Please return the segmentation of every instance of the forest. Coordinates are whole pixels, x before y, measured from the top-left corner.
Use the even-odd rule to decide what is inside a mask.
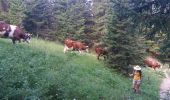
[[[26,32],[32,34],[32,43],[24,45],[25,44],[19,44],[13,45],[5,40],[4,39],[0,40],[0,60],[1,58],[0,65],[0,99],[5,100],[61,100],[59,99],[73,100],[138,100],[130,94],[122,97],[114,97],[117,95],[114,95],[109,98],[111,92],[115,92],[117,88],[115,90],[110,88],[116,86],[116,81],[123,82],[124,78],[127,82],[128,75],[132,69],[132,65],[137,65],[146,66],[143,61],[149,54],[147,50],[158,53],[157,59],[163,64],[170,62],[170,0],[0,0],[0,20],[10,24],[19,26],[21,28]],[[63,54],[61,44],[64,45],[64,40],[67,38],[80,41],[88,45],[90,49],[90,53],[95,55],[94,47],[99,46],[103,48],[107,48],[108,55],[106,59],[99,60],[91,58],[89,55],[83,55],[94,62],[94,64],[84,58],[80,55],[69,53],[65,55]],[[162,70],[155,72],[150,69],[144,69],[147,77],[153,72],[154,77],[160,77],[156,80],[151,80],[151,82],[159,81],[153,85],[154,89],[159,93],[158,86],[156,89],[154,86],[159,85],[160,80],[162,77]],[[143,97],[141,96],[139,100],[149,99],[150,100],[157,100],[160,97],[150,96],[154,98],[146,98],[154,92],[149,91],[146,93],[146,87],[142,86],[145,89]],[[86,73],[90,73],[88,81],[83,84],[82,89],[80,85],[84,77],[83,70],[84,69]],[[96,79],[99,78],[97,70],[101,70],[102,78],[103,82]],[[119,87],[121,88],[118,93],[120,96],[124,86],[122,83]],[[90,86],[96,91],[102,91],[98,93],[94,93],[94,91],[90,90]],[[77,73],[73,76],[69,76],[68,73],[72,75],[70,71]],[[91,86],[89,82],[95,78],[93,85]],[[62,70],[62,64],[71,69],[63,68]],[[94,68],[91,67],[85,68],[86,64],[89,66],[95,66]],[[112,74],[116,74],[117,79],[113,78]],[[90,72],[93,68],[96,72]],[[74,82],[70,78],[71,78],[79,83]],[[95,85],[94,84],[98,81],[100,83]],[[97,65],[101,69],[96,69]],[[106,95],[101,93],[106,91]],[[75,61],[77,56],[80,58]],[[7,58],[6,56],[10,56],[12,58]],[[74,62],[78,65],[75,65],[71,62]],[[103,83],[107,85],[104,88]],[[159,94],[155,93],[154,95],[158,96]],[[69,65],[65,63],[69,61]],[[120,76],[121,80],[117,80]],[[56,48],[54,43],[57,43]],[[103,87],[97,88],[102,85]],[[53,66],[59,66],[56,68]],[[80,71],[79,73],[74,71]],[[79,86],[76,88],[76,84]],[[54,60],[59,59],[55,62]],[[79,80],[78,76],[81,77]],[[91,93],[89,96],[88,92]],[[79,65],[84,67],[79,67]],[[61,75],[63,71],[63,76]],[[50,84],[50,79],[52,80]]]

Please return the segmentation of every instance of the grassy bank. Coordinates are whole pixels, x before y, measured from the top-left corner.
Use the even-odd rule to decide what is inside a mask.
[[[117,73],[112,71],[106,67],[105,68],[103,63],[98,61],[95,56],[91,55],[92,54],[81,55],[74,53],[63,53],[63,46],[57,43],[49,42],[41,40],[33,39],[31,44],[24,43],[13,45],[10,40],[0,39],[0,99],[5,100],[64,100],[74,100],[72,99],[81,100],[159,100],[159,74],[149,69],[143,69],[144,75],[142,87],[142,94],[140,95],[133,94],[131,90],[131,80]]]

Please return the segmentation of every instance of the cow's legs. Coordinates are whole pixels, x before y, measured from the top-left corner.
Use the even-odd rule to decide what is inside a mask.
[[[79,50],[79,53],[82,54],[82,50]]]
[[[12,39],[13,44],[15,44],[15,39]]]
[[[20,44],[21,42],[20,38],[19,40],[18,40]]]
[[[157,67],[152,67],[155,72],[156,68]]]
[[[99,55],[98,53],[97,58],[99,60],[100,53]]]
[[[64,54],[68,49],[68,48],[65,44],[64,49]]]
[[[98,54],[98,61],[99,59],[102,54]]]

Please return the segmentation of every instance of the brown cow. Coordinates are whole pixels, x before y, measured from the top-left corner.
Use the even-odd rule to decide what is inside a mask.
[[[70,39],[66,39],[64,42],[65,45],[64,50],[64,54],[70,47],[72,50],[76,50],[80,52],[81,54],[82,52],[82,51],[86,50],[84,51],[88,52],[88,46],[86,46],[82,43],[78,41],[75,41]]]
[[[99,60],[99,57],[102,56],[103,56],[105,60],[106,58],[108,53],[107,50],[101,47],[95,47],[95,51],[97,55],[97,59]]]
[[[144,59],[144,63],[155,70],[156,68],[160,68],[160,66],[161,66],[159,61],[151,57],[147,57]]]
[[[10,38],[11,38],[14,45],[16,40],[17,42],[18,40],[20,43],[22,38],[24,43],[25,42],[29,43],[30,41],[31,35],[27,33],[24,33],[20,27],[19,29],[19,27],[14,25],[10,25],[4,22],[0,22],[0,35],[1,37]]]

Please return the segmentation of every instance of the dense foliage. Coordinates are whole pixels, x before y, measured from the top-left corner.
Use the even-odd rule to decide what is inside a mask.
[[[128,67],[130,67],[130,65],[138,64],[142,64],[142,59],[144,52],[143,53],[144,48],[141,48],[141,45],[139,45],[139,38],[140,38],[134,22],[133,21],[133,12],[130,11],[130,7],[132,7],[127,3],[129,2],[125,2],[121,1],[123,2],[117,1],[113,1],[110,5],[111,6],[110,13],[111,13],[109,17],[110,21],[108,25],[108,31],[105,39],[108,44],[108,46],[110,49],[108,63],[114,68],[121,70],[128,71]]]
[[[52,37],[56,37],[60,40],[63,40],[64,38],[68,38],[68,37],[76,39],[80,39],[82,40],[86,38],[89,42],[92,39],[91,32],[95,31],[92,28],[93,24],[91,12],[89,8],[91,8],[91,3],[85,0],[71,0],[73,1],[68,0],[62,1],[64,0],[57,0],[49,1],[43,0],[45,1],[38,0],[40,1],[32,2],[32,4],[36,6],[32,6],[31,10],[28,10],[26,13],[26,17],[23,22],[26,29],[26,30],[38,35],[47,36],[47,34],[54,36]]]
[[[1,11],[0,16],[0,20],[2,20],[12,24],[15,24],[20,26],[22,24],[22,20],[23,20],[25,15],[24,14],[25,9],[24,5],[25,5],[23,1],[21,0],[1,0],[0,3],[0,13]]]
[[[158,47],[162,47],[159,49],[162,53],[167,55],[162,57],[164,58],[167,57],[168,59],[169,55],[169,38],[170,12],[169,6],[170,2],[169,0],[116,0],[110,0],[112,1],[110,4],[111,10],[108,12],[112,13],[110,15],[110,22],[108,25],[108,32],[106,38],[106,42],[107,40],[109,44],[108,44],[111,49],[110,55],[111,55],[108,62],[115,67],[119,69],[126,69],[127,71],[127,66],[130,64],[138,64],[142,63],[142,56],[145,56],[144,51],[148,48],[157,48],[153,46],[157,43]],[[146,45],[142,44],[148,41],[149,40],[153,41],[152,45]]]
[[[132,5],[132,9],[135,14],[136,12],[137,17],[136,22],[138,22],[142,30],[142,32],[145,36],[146,39],[150,39],[155,41],[159,46],[160,44],[161,49],[160,50],[164,56],[164,57],[169,58],[170,56],[170,40],[169,42],[170,38],[170,1],[168,0],[140,0],[142,1],[134,0],[129,0]],[[163,38],[165,39],[162,39]]]

